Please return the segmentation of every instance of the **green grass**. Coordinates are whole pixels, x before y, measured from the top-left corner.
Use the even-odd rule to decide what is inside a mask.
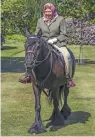
[[[40,136],[90,136],[94,136],[95,134],[95,64],[86,64],[84,65],[77,65],[76,67],[76,71],[75,75],[74,80],[76,84],[76,87],[71,89],[68,98],[68,103],[71,109],[72,109],[73,117],[65,122],[65,126],[57,131],[53,132],[50,132],[48,128],[46,133],[38,134]],[[31,84],[26,84],[24,85],[19,83],[18,80],[22,73],[18,73],[6,72],[1,74],[2,89],[1,96],[1,132],[2,136],[32,136],[27,131],[30,127],[34,121],[35,112],[34,109],[35,101]],[[18,49],[2,50],[2,57],[10,57],[15,53],[14,57],[23,57],[24,55],[24,51],[20,53],[16,53],[24,49],[23,43],[22,42],[18,43],[13,43],[9,42],[4,45],[16,47]],[[49,107],[48,102],[44,94],[42,94],[41,98],[42,112],[41,110],[42,119],[45,126],[47,123],[47,121],[43,121],[49,118],[52,112],[52,105],[50,106]],[[88,47],[84,46],[84,53],[85,57],[89,59],[94,60],[95,56],[94,57],[95,52],[95,48],[91,46],[92,47]],[[79,51],[78,53],[79,49],[78,47],[72,47],[70,46],[76,57],[78,57]]]
[[[83,45],[82,49],[83,59],[87,59],[94,60],[95,62],[95,46],[89,46]],[[80,48],[79,44],[78,46],[68,46],[73,52],[76,58],[79,58]]]
[[[15,49],[5,50],[7,51],[3,50],[2,49],[1,56],[4,57],[12,57],[10,56],[15,57],[23,57],[24,55],[24,50],[23,52],[24,48],[24,42],[22,41],[23,42],[19,42],[13,41],[15,42],[9,41],[5,44],[3,45],[6,46],[17,47]],[[83,45],[82,51],[83,53],[83,59],[88,59],[95,60],[95,46],[89,46]],[[76,58],[79,58],[80,48],[79,44],[78,46],[73,45],[75,46],[68,46],[73,52]]]
[[[3,57],[23,57],[24,55],[24,42],[19,42],[13,41],[15,42],[11,41],[9,41],[3,45],[5,46],[3,47],[11,47],[11,49],[2,50],[1,55]]]

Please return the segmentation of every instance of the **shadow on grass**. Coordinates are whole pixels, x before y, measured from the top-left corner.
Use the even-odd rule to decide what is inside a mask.
[[[22,73],[25,72],[24,61],[24,57],[10,57],[12,58],[6,57],[1,57],[1,71],[2,73],[11,72],[21,73],[22,71]],[[95,61],[93,61],[89,59],[85,59],[84,61],[83,59],[83,64],[80,65],[92,64],[95,64]],[[76,59],[76,64],[78,61],[78,59]],[[13,48],[15,48],[14,46]],[[13,55],[15,55],[14,53]]]
[[[72,112],[71,114],[65,122],[65,125],[63,126],[65,126],[77,123],[84,123],[88,121],[89,117],[91,117],[91,114],[87,112],[81,111],[74,111],[76,112]]]
[[[87,112],[84,112],[84,111],[76,111],[71,113],[71,115],[68,118],[67,120],[66,119],[64,125],[62,125],[60,127],[54,127],[54,130],[51,130],[51,131],[55,131],[65,127],[69,125],[72,125],[72,124],[77,124],[77,123],[86,123],[88,121],[89,117],[91,117],[91,114]],[[47,123],[47,125],[45,125],[49,127],[49,126],[52,126],[52,123],[50,122]],[[45,120],[45,121],[48,121],[48,120]],[[48,126],[48,125],[50,125]]]
[[[1,60],[1,71],[2,73],[11,72],[21,73],[25,72],[24,59],[24,57],[14,57],[10,58],[6,57],[2,57]]]
[[[93,64],[95,64],[95,60],[87,59],[80,59],[82,60],[76,59],[76,63],[78,63],[80,65]]]
[[[13,49],[17,49],[17,47],[7,46],[3,46],[2,45],[1,50],[8,50]]]

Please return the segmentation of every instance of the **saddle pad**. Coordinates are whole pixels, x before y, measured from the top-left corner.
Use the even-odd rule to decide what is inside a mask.
[[[64,57],[64,52],[61,51],[62,49],[55,45],[51,45],[54,47],[54,50],[56,54],[60,60],[60,63],[63,68],[64,66],[64,60],[65,62]],[[73,54],[71,50],[67,48],[68,51],[70,55],[70,57],[72,61],[72,69],[74,69],[75,63],[75,59]]]

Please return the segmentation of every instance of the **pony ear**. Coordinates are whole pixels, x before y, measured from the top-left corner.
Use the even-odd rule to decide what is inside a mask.
[[[37,34],[37,36],[39,39],[42,35],[42,33],[41,28]]]
[[[31,35],[29,30],[29,26],[26,26],[25,35],[27,37],[29,37]]]

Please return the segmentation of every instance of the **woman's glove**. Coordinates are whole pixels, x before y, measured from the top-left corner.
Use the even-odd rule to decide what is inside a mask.
[[[52,38],[54,39],[50,39],[49,38],[48,43],[52,44],[57,42],[57,38]]]

